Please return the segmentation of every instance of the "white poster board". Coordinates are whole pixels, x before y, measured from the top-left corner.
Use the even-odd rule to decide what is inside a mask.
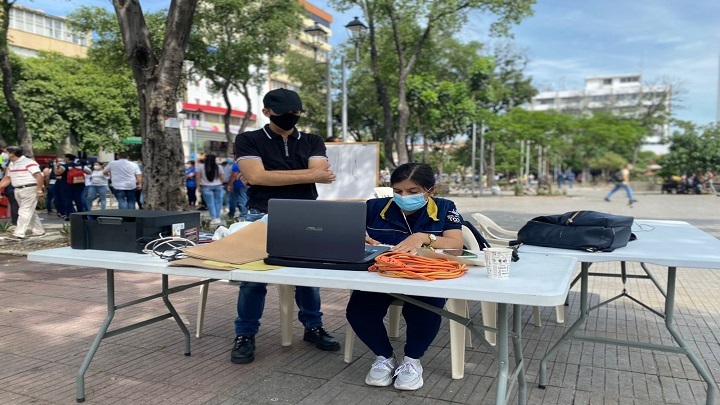
[[[377,187],[379,175],[379,162],[380,144],[376,142],[356,143],[326,143],[328,157],[331,169],[336,175],[336,180],[331,184],[316,184],[320,200],[366,200],[374,197],[373,189]]]

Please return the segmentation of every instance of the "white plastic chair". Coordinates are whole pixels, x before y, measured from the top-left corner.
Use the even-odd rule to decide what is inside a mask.
[[[292,322],[294,306],[294,290],[295,286],[291,285],[277,285],[278,291],[281,328],[281,346],[291,346],[292,342]],[[209,287],[209,283],[200,286],[200,297],[198,305],[196,333],[197,338],[201,337],[204,324],[204,318]],[[232,281],[226,282],[237,287],[241,283]]]
[[[372,190],[374,190],[374,194],[376,198],[391,197],[393,196],[393,191],[392,187],[376,187]]]
[[[495,245],[508,246],[510,241],[517,239],[517,232],[507,230],[501,227],[485,215],[479,213],[475,213],[470,216],[478,223],[478,229],[490,244]],[[555,307],[556,315],[556,322],[561,325],[565,320],[565,314],[564,305],[559,305]],[[535,325],[539,327],[542,326],[539,307],[535,306],[533,310]],[[486,308],[483,308],[483,320],[487,313]],[[489,303],[495,307],[495,303]],[[486,332],[486,340],[488,333],[492,332]],[[488,307],[488,311],[491,309]]]

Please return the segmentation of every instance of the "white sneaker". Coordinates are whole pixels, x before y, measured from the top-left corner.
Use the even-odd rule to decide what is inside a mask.
[[[377,356],[377,357],[366,377],[365,383],[372,386],[387,386],[391,385],[395,370],[397,366],[397,362],[394,357],[388,358],[381,356]]]
[[[221,219],[217,218],[215,218],[210,221],[210,225],[221,225],[222,223]]]
[[[423,386],[423,377],[422,379],[423,369],[419,360],[405,356],[402,364],[396,369],[394,374],[397,378],[395,379],[394,388],[401,390],[417,390]]]

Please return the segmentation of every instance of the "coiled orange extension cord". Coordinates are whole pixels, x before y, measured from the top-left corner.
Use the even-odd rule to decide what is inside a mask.
[[[463,264],[448,259],[440,258],[428,258],[406,253],[394,252],[386,252],[376,257],[374,265],[369,268],[369,271],[376,272],[385,277],[419,279],[430,281],[441,279],[449,279],[461,277],[467,271],[467,267]]]

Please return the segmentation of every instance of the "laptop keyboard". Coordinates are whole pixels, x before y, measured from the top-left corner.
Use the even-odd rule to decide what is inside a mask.
[[[372,256],[376,253],[376,250],[372,249],[370,249],[366,248],[365,251],[365,256],[364,256],[366,259]]]

